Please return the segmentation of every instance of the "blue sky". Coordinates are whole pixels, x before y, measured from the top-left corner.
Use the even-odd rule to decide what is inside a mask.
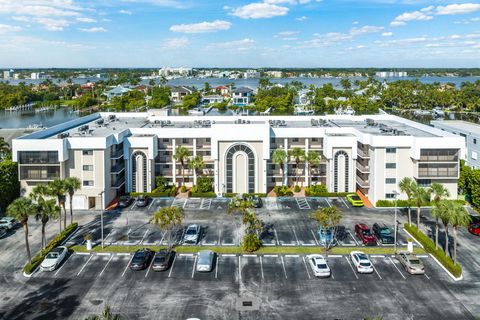
[[[80,0],[0,0],[0,67],[150,67],[173,66],[212,67],[480,67],[480,2],[436,0],[254,0],[248,1],[234,0],[224,1],[202,0],[113,0],[84,1]]]

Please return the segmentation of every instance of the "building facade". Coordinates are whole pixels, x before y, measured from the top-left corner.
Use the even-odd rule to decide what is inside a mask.
[[[80,118],[13,140],[13,160],[18,162],[21,187],[27,194],[35,185],[55,179],[76,176],[82,181],[82,188],[74,195],[73,208],[84,209],[104,207],[118,196],[127,192],[149,192],[155,188],[155,176],[161,176],[178,185],[182,178],[180,162],[173,160],[176,146],[185,146],[190,152],[191,157],[200,156],[206,165],[201,173],[185,168],[185,182],[187,186],[195,185],[198,174],[211,177],[217,194],[229,193],[268,192],[275,186],[287,183],[291,186],[297,181],[300,185],[325,184],[331,192],[354,192],[360,189],[373,203],[381,199],[392,199],[399,181],[404,177],[412,177],[425,187],[436,181],[443,183],[449,190],[452,198],[456,198],[459,161],[465,150],[463,138],[434,128],[391,115],[351,116],[340,115],[322,116],[236,116],[167,116],[159,111],[153,110],[145,113],[99,113]],[[283,168],[271,161],[271,155],[277,149],[290,150],[294,148],[318,152],[321,156],[320,164],[310,167],[302,161],[299,166],[291,159],[285,163]]]

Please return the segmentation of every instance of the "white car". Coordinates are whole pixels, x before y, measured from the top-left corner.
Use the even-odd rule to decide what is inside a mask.
[[[69,249],[63,246],[59,246],[51,250],[44,259],[39,268],[43,271],[54,271],[66,257]]]
[[[373,265],[366,254],[360,251],[351,251],[350,256],[351,260],[355,267],[358,273],[373,273],[374,271]]]
[[[200,226],[196,224],[192,224],[188,226],[185,232],[183,242],[186,244],[197,244],[198,242],[199,237],[200,233]]]
[[[2,217],[0,220],[0,227],[7,229],[8,230],[12,230],[16,223],[16,220],[13,218],[9,217]]]
[[[210,250],[203,250],[198,252],[198,258],[196,267],[196,271],[201,272],[208,272],[212,271],[213,267],[214,252]]]
[[[309,263],[315,276],[318,277],[330,277],[331,273],[331,271],[329,267],[325,258],[321,255],[318,254],[308,255],[307,258]]]

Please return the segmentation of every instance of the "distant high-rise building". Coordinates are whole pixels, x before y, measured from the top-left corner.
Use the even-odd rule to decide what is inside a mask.
[[[11,69],[9,70],[5,70],[3,73],[3,78],[6,79],[11,79],[13,76],[13,72],[15,72]]]
[[[282,76],[282,71],[269,71],[267,72],[266,72],[268,77],[273,78],[281,78]]]
[[[376,72],[375,76],[383,78],[392,77],[407,77],[408,75],[406,71],[379,71],[381,72]]]
[[[192,74],[193,73],[193,69],[191,68],[182,67],[176,68],[166,67],[162,67],[159,71],[159,75],[162,76],[178,75],[183,76],[188,76]]]
[[[247,70],[244,74],[244,78],[248,79],[249,78],[260,78],[260,72],[259,72],[256,70]]]

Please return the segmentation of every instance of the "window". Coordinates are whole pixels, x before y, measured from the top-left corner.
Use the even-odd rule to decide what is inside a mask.
[[[182,138],[182,143],[184,144],[188,144],[189,143],[188,140],[190,139],[186,138]]]
[[[396,153],[396,148],[386,148],[386,153]]]
[[[94,186],[94,181],[90,180],[84,180],[83,182],[83,186]]]
[[[320,140],[317,138],[312,138],[311,142],[312,141],[313,142],[317,142]]]
[[[386,178],[385,181],[386,184],[396,184],[396,178]]]
[[[164,143],[169,143],[170,141],[171,140],[167,138],[163,138],[162,141]]]
[[[93,165],[83,165],[83,171],[93,171]]]
[[[211,142],[211,138],[206,138],[206,142],[209,143]]]
[[[396,163],[386,163],[386,169],[395,169],[396,167]]]
[[[472,150],[471,157],[473,160],[477,160],[477,152],[473,151]]]
[[[478,143],[477,142],[476,138],[474,138],[473,141],[474,144]]]
[[[90,150],[82,150],[82,154],[85,155],[93,155],[93,150],[89,149]]]
[[[386,199],[395,199],[395,194],[393,193],[386,193],[385,196]]]
[[[275,143],[275,138],[270,138],[270,143],[273,143],[271,144]]]
[[[23,152],[19,152],[19,160],[20,164],[58,164],[58,155],[57,151],[21,151]]]
[[[292,142],[299,142],[299,138],[292,138]]]
[[[206,151],[205,154],[207,156],[211,156],[211,151]]]
[[[431,183],[431,180],[429,179],[418,179],[417,182],[418,186],[423,187],[430,187]]]
[[[20,180],[52,180],[60,177],[60,166],[20,166]]]

